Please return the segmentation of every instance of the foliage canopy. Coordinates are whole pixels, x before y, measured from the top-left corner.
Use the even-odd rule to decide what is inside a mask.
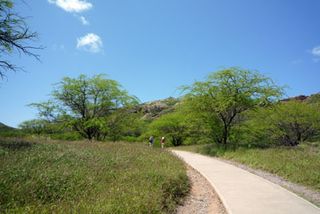
[[[246,128],[245,132],[255,141],[268,141],[265,143],[270,143],[270,141],[283,145],[290,146],[295,146],[304,141],[309,140],[318,135],[319,135],[320,121],[320,117],[319,106],[314,104],[308,104],[307,102],[297,101],[290,101],[288,102],[284,102],[268,108],[261,108],[253,112],[249,112],[249,120],[245,124]]]
[[[104,78],[104,75],[97,75],[90,78],[84,75],[81,75],[77,78],[73,78],[65,77],[61,82],[57,83],[52,95],[52,100],[47,102],[30,104],[39,110],[39,115],[44,118],[56,122],[61,122],[72,127],[75,130],[82,136],[88,139],[100,139],[105,136],[107,117],[119,109],[138,104],[138,100],[135,96],[130,96],[126,90],[122,89],[120,84],[114,80]]]
[[[199,81],[190,86],[183,88],[188,92],[186,96],[186,103],[192,106],[193,112],[197,112],[198,116],[203,119],[204,123],[209,124],[212,130],[212,134],[216,142],[222,144],[227,144],[231,129],[241,118],[239,117],[241,113],[259,106],[265,106],[275,101],[282,95],[282,89],[275,85],[271,79],[264,76],[258,72],[236,68],[230,68],[216,72],[211,73],[205,81]]]

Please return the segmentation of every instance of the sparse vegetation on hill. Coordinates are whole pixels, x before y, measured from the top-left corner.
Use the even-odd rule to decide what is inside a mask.
[[[188,181],[183,163],[177,158],[162,150],[152,149],[145,145],[137,144],[113,143],[57,142],[32,142],[21,140],[6,140],[0,139],[0,213],[21,213],[76,212],[85,213],[172,213],[180,199],[188,192],[189,186]]]
[[[174,112],[176,108],[180,101],[179,99],[171,97],[168,97],[170,98],[144,103],[136,107],[135,108],[137,112],[141,112],[143,116],[142,115],[142,119],[147,120],[153,120],[158,118],[168,113]]]

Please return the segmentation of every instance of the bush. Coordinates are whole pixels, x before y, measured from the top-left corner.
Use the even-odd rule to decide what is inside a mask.
[[[122,138],[121,136],[121,141],[126,142],[140,142],[139,138],[134,136],[123,136]]]
[[[167,143],[169,143],[174,146],[178,146],[182,145],[187,136],[186,130],[187,132],[187,127],[184,115],[178,112],[173,112],[162,116],[150,124],[148,132],[149,135],[157,136],[158,137],[165,136],[166,138]]]
[[[175,205],[177,204],[181,204],[182,200],[188,193],[190,189],[190,184],[188,178],[185,176],[181,175],[176,179],[170,179],[165,182],[162,186],[163,192],[163,200],[162,204],[165,206],[163,208],[166,212],[171,213],[175,210]]]
[[[56,140],[62,140],[71,141],[75,141],[83,139],[82,135],[81,137],[77,132],[64,132],[60,133],[57,133],[48,135],[51,139]]]
[[[319,135],[320,127],[320,112],[317,105],[309,104],[305,102],[297,101],[289,101],[291,102],[280,103],[275,106],[267,108],[261,108],[248,114],[249,120],[245,123],[245,127],[243,129],[245,138],[250,142],[275,143],[288,146],[295,146],[302,142],[309,140]]]

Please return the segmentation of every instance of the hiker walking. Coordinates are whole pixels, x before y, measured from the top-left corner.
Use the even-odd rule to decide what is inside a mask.
[[[152,136],[150,136],[149,141],[149,146],[152,147],[154,143],[154,137]]]
[[[160,144],[161,142],[161,148],[164,148],[165,138],[166,137],[161,137]]]

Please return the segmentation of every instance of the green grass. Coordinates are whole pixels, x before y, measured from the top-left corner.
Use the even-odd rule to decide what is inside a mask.
[[[260,149],[262,148],[240,148],[236,150],[224,150],[219,148],[215,145],[201,145],[180,147],[180,149],[223,158],[235,161],[249,166],[253,168],[261,169],[272,173],[282,177],[292,182],[304,185],[310,187],[316,191],[320,191],[320,142],[316,143],[308,143],[302,144],[296,147],[288,148],[290,147],[279,147]]]
[[[140,144],[116,143],[62,142],[49,142],[35,143],[16,140],[0,140],[0,213],[61,213],[65,212],[72,213],[171,213],[184,195],[189,191],[189,185],[184,166],[180,160],[167,152],[159,149],[153,149]]]

